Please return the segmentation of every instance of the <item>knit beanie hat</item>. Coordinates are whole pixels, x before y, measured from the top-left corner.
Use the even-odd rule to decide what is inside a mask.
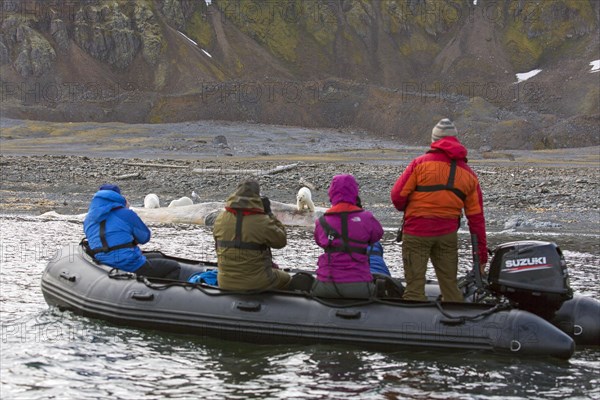
[[[104,184],[99,187],[99,190],[111,190],[119,194],[121,194],[121,190],[120,190],[119,186],[110,184]]]
[[[432,130],[432,143],[444,137],[451,136],[457,137],[457,132],[456,128],[450,119],[445,118],[440,120]]]

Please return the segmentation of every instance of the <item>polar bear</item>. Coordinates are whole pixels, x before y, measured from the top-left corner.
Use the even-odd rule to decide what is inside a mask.
[[[193,205],[193,200],[188,197],[185,196],[178,199],[171,201],[168,207],[177,207],[184,206]]]
[[[144,197],[144,208],[160,208],[160,203],[159,198],[156,194],[152,193],[149,194]]]
[[[314,203],[313,203],[310,189],[306,187],[302,187],[298,192],[296,197],[297,199],[297,210],[302,211],[306,207],[311,212],[315,211]]]

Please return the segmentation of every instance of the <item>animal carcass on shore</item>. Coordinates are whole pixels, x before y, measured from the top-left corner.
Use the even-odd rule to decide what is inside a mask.
[[[205,225],[212,225],[214,218],[225,206],[225,202],[209,202],[178,207],[144,208],[131,207],[140,217],[145,223],[179,223]],[[298,211],[296,205],[289,204],[271,201],[271,206],[273,213],[284,225],[293,226],[305,226],[310,227],[314,226],[315,219],[322,215],[326,209],[321,207],[316,207],[314,212],[305,211]]]

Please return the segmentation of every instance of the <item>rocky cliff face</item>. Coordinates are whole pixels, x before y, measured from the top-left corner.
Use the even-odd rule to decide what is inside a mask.
[[[296,0],[214,0],[210,2],[183,0],[25,0],[2,2],[0,57],[3,115],[24,118],[59,120],[118,120],[128,122],[164,122],[197,119],[249,120],[255,122],[362,129],[411,143],[425,144],[430,127],[442,116],[453,117],[470,146],[541,148],[600,144],[597,132],[600,122],[600,72],[591,73],[589,62],[599,59],[600,2],[592,0],[478,0],[475,5],[472,0]],[[541,69],[537,76],[518,84],[516,74]]]

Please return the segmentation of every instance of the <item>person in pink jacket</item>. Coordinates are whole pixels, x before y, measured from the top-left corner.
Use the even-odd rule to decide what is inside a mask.
[[[374,297],[376,292],[369,266],[368,246],[373,244],[381,239],[383,235],[383,228],[371,212],[364,210],[356,205],[359,194],[359,186],[353,175],[338,175],[333,178],[328,192],[332,207],[326,211],[324,215],[315,222],[314,238],[317,244],[325,250],[324,254],[320,255],[318,260],[317,277],[313,285],[312,292],[315,296],[333,298],[367,298]]]

